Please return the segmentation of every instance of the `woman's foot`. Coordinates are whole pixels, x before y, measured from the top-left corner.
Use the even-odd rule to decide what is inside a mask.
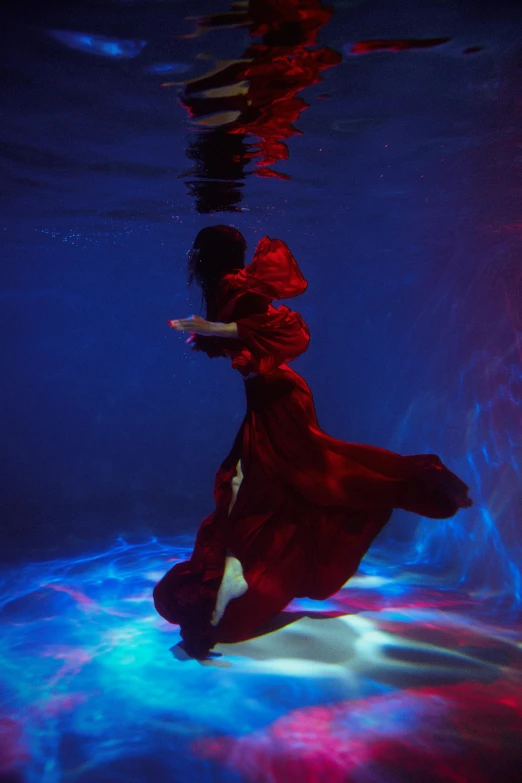
[[[227,555],[225,563],[225,568],[221,584],[217,595],[216,606],[211,619],[211,625],[215,627],[220,621],[230,600],[242,596],[248,589],[248,585],[243,575],[242,567],[240,561],[233,557]]]

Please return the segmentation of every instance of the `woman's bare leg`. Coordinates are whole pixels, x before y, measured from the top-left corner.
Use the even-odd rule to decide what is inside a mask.
[[[217,626],[224,614],[227,604],[233,599],[242,596],[248,589],[248,585],[244,578],[241,563],[237,558],[231,556],[227,556],[222,581],[218,592],[215,609],[212,618],[211,623],[214,627]],[[232,491],[232,496],[228,513],[230,514],[236,501],[237,495],[243,479],[241,460],[239,460],[236,467],[236,474],[231,481]]]
[[[236,466],[236,473],[231,482],[232,492],[232,496],[228,511],[229,516],[235,503],[239,489],[243,480],[243,477],[241,460],[239,460]]]

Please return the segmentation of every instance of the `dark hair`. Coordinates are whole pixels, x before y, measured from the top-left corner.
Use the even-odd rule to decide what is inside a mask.
[[[218,285],[222,277],[227,273],[244,268],[245,262],[246,241],[243,236],[238,230],[226,225],[217,225],[204,228],[197,234],[188,259],[189,284],[198,283],[202,290],[202,294],[206,307],[206,317],[211,321],[215,316],[215,298]]]

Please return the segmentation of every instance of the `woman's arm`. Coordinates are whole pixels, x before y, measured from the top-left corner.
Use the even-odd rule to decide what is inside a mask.
[[[217,322],[210,325],[214,328],[211,333],[213,336],[220,337],[231,338],[238,339],[238,330],[236,322],[228,323],[221,323]]]
[[[228,323],[210,322],[198,316],[194,315],[188,318],[171,320],[167,323],[177,331],[190,332],[198,335],[238,339],[238,331],[236,322]]]

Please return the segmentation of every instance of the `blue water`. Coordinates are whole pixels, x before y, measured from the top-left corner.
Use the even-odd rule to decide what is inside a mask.
[[[2,321],[2,472],[0,766],[1,783],[196,781],[349,781],[371,783],[510,780],[522,725],[519,609],[522,597],[521,506],[522,314],[520,171],[520,99],[522,11],[512,3],[339,1],[309,51],[324,47],[341,58],[295,95],[306,102],[284,140],[289,153],[267,166],[285,177],[255,175],[262,163],[248,133],[206,135],[182,106],[186,80],[198,79],[222,60],[240,59],[251,44],[246,27],[224,25],[192,38],[198,16],[230,10],[208,2],[41,3],[5,3],[0,34],[4,56],[1,145],[5,196],[0,236]],[[295,602],[283,628],[257,640],[217,648],[221,655],[203,665],[183,658],[177,628],[163,623],[151,605],[151,587],[174,560],[187,556],[200,520],[212,509],[212,479],[243,418],[243,384],[224,362],[191,353],[166,321],[200,311],[198,292],[186,288],[185,255],[201,226],[232,223],[246,236],[250,253],[264,234],[287,241],[310,285],[295,303],[313,333],[309,351],[293,364],[311,385],[321,426],[334,436],[408,453],[436,453],[469,484],[474,507],[442,522],[396,512],[353,581],[327,603]],[[218,177],[217,194],[229,207],[204,213],[195,191],[208,186],[191,152],[202,139],[204,162],[228,140],[241,163]],[[356,54],[358,41],[449,39],[436,45]]]

